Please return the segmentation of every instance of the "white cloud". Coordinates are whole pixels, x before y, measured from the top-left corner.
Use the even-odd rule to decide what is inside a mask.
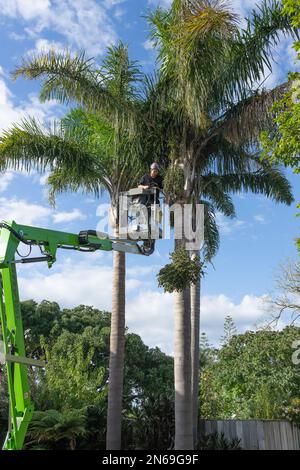
[[[148,0],[148,3],[151,5],[157,6],[161,7],[166,8],[170,7],[172,0]]]
[[[44,299],[55,300],[62,306],[69,307],[81,304],[89,305],[108,310],[110,309],[111,301],[111,295],[112,271],[110,267],[102,264],[96,264],[91,254],[74,253],[73,258],[58,264],[51,270],[45,274],[40,271],[27,269],[26,278],[22,272],[19,280],[21,297],[24,299],[32,298],[40,301]],[[83,257],[89,257],[89,262],[83,261]]]
[[[53,220],[54,224],[71,222],[77,220],[84,220],[86,219],[86,215],[81,212],[80,210],[75,208],[70,212],[57,212],[53,214]]]
[[[114,13],[114,17],[118,20],[122,20],[121,19],[125,14],[126,12],[127,11],[121,8],[117,8]]]
[[[255,221],[261,224],[265,224],[266,222],[265,216],[261,214],[256,214],[258,215],[254,215],[254,217],[253,217]]]
[[[37,2],[33,2],[30,0],[0,0],[1,13],[8,16],[12,17],[21,16],[26,20],[35,19],[33,18],[40,17],[46,15],[51,5],[50,0],[38,0]]]
[[[104,6],[108,8],[110,8],[125,2],[127,0],[104,0]]]
[[[7,172],[3,174],[0,174],[0,193],[5,192],[7,188],[8,188],[14,177],[14,172],[10,171]]]
[[[36,224],[40,222],[45,222],[50,217],[51,211],[49,208],[33,203],[29,203],[24,200],[20,200],[15,198],[9,199],[0,197],[0,220],[14,220],[18,223],[30,225]]]
[[[144,291],[127,303],[127,323],[131,331],[134,331],[140,335],[146,344],[153,347],[157,345],[168,353],[172,353],[173,349],[173,310],[172,312],[173,299],[172,295],[153,291]],[[238,327],[239,332],[243,332],[250,329],[255,329],[255,325],[266,315],[266,296],[259,297],[252,295],[245,295],[240,303],[236,303],[223,294],[212,296],[204,296],[201,300],[201,331],[205,331],[208,335],[209,339],[212,343],[217,345],[223,333],[223,328],[225,317],[230,314]]]
[[[154,44],[152,40],[148,39],[149,40],[146,40],[143,44],[144,49],[147,50],[153,50],[154,48]]]
[[[39,0],[37,3],[30,0],[0,0],[0,14],[3,16],[8,16],[12,18],[22,18],[27,24],[25,30],[31,37],[35,37],[45,30],[51,30],[65,37],[69,46],[79,49],[86,50],[90,55],[101,54],[108,45],[116,41],[116,34],[111,19],[105,8],[121,3],[118,1],[107,1],[101,5],[95,0],[50,0]]]
[[[59,263],[50,271],[44,268],[23,266],[20,279],[20,292],[23,299],[33,298],[38,301],[45,299],[57,301],[62,307],[68,307],[84,304],[93,306],[100,309],[111,310],[111,293],[112,279],[111,256],[101,252],[97,254],[86,254],[76,253],[71,257]],[[126,310],[126,323],[131,331],[140,335],[145,343],[151,347],[159,346],[164,352],[173,353],[173,296],[150,289],[146,289],[137,269],[132,268],[131,272],[126,284],[126,289],[128,296]],[[203,296],[201,300],[201,330],[206,332],[211,342],[217,345],[223,333],[223,328],[225,317],[230,314],[236,323],[239,333],[251,329],[255,329],[255,325],[266,315],[266,296],[245,295],[240,302],[235,302],[227,296],[221,295]],[[101,259],[99,263],[97,257]]]
[[[50,173],[48,172],[46,173],[39,178],[39,181],[40,185],[45,186],[43,185],[47,185],[48,179],[50,175]]]
[[[7,129],[14,123],[18,123],[23,119],[29,116],[34,116],[36,120],[41,123],[50,122],[55,119],[55,114],[58,109],[57,101],[51,100],[45,103],[41,103],[37,95],[33,93],[28,95],[28,100],[20,103],[17,106],[15,102],[15,97],[8,87],[6,83],[2,68],[0,66],[0,130]]]
[[[42,225],[47,226],[50,219],[51,223],[60,224],[64,224],[78,220],[86,220],[86,215],[82,213],[79,209],[75,208],[69,212],[65,211],[56,211],[46,206],[36,203],[27,202],[26,200],[22,199],[0,197],[0,220],[15,220],[17,223],[29,225]],[[0,181],[0,189],[1,187],[1,179]]]
[[[31,49],[26,52],[26,55],[31,56],[34,54],[42,53],[46,53],[50,51],[51,50],[55,50],[55,52],[63,52],[68,48],[65,46],[60,42],[54,41],[50,41],[44,38],[40,38],[36,40],[35,44],[35,48]]]
[[[227,218],[222,213],[218,212],[216,214],[216,221],[219,228],[222,234],[226,235],[230,235],[233,231],[239,230],[245,227],[246,223],[245,221]]]
[[[17,32],[11,32],[10,34],[9,32],[9,37],[14,40],[17,41],[23,41],[25,39],[25,35],[16,33]]]
[[[112,255],[102,252],[94,254],[75,253],[70,257],[59,263],[50,272],[44,267],[23,267],[20,280],[21,294],[23,299],[33,298],[38,301],[45,299],[58,301],[62,307],[69,307],[81,304],[91,305],[101,309],[111,310],[112,269],[111,264]],[[153,289],[147,281],[149,275],[153,270],[153,266],[131,266],[127,272],[126,290],[127,294],[126,323],[131,331],[141,335],[145,343],[151,347],[159,346],[164,352],[173,353],[173,296]],[[238,302],[222,294],[201,297],[201,330],[206,332],[211,342],[217,345],[223,333],[224,320],[227,315],[231,315],[236,323],[239,333],[254,328],[267,314],[267,296],[256,296],[252,294],[247,294]]]
[[[81,304],[90,305],[100,309],[111,310],[111,301],[112,269],[111,264],[112,258],[112,254],[105,255],[104,252],[90,253],[86,253],[74,252],[71,258],[69,257],[62,262],[58,262],[50,271],[44,267],[38,267],[24,266],[19,279],[21,298],[26,299],[32,298],[38,301],[45,299],[57,301],[61,306],[70,307]],[[137,279],[128,279],[126,286],[127,293],[131,293],[140,290],[142,282]],[[62,250],[58,253],[62,256]]]

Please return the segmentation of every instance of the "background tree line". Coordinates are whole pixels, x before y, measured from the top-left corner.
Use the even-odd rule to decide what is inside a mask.
[[[22,303],[27,352],[28,356],[47,360],[46,370],[30,369],[31,391],[36,410],[27,438],[26,448],[55,449],[105,449],[106,423],[107,416],[110,313],[83,305],[70,309],[61,309],[56,302],[43,301],[39,304],[30,299]],[[266,329],[238,334],[232,319],[227,316],[220,348],[211,347],[206,335],[202,334],[200,348],[200,415],[202,419],[252,419],[277,419],[288,418],[300,424],[300,403],[299,392],[300,380],[299,367],[292,363],[292,344],[295,339],[299,339],[300,327],[290,326],[281,331]],[[158,348],[148,348],[139,336],[126,330],[125,341],[126,351],[124,375],[123,437],[122,448],[165,449],[174,447],[174,417],[173,358],[165,354]],[[0,419],[2,440],[6,432],[8,403],[4,367],[1,371]]]

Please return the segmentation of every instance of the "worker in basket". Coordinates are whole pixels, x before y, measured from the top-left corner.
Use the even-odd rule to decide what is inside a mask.
[[[159,204],[159,191],[164,189],[163,188],[163,179],[161,175],[159,173],[159,165],[156,163],[152,163],[151,167],[150,168],[150,173],[146,173],[141,179],[138,187],[144,189],[157,188],[156,195],[156,203]],[[149,204],[154,203],[154,196],[151,196],[152,200],[148,201],[139,201],[142,203],[144,202]]]
[[[152,219],[151,215],[151,211],[153,211],[154,221],[156,227],[158,228],[158,224],[160,224],[162,215],[160,209],[160,192],[163,191],[163,179],[160,173],[159,165],[153,162],[150,168],[150,173],[146,173],[141,179],[138,187],[141,189],[152,189],[150,190],[157,189],[149,194],[143,194],[139,195],[138,200],[138,204],[145,206],[147,210],[148,220],[147,224],[148,226],[148,240],[145,240],[143,247],[144,251],[148,254],[153,253],[155,245],[155,240],[151,239],[151,234],[154,227],[150,228]],[[161,236],[158,234],[161,233],[161,229],[159,227],[157,237]]]

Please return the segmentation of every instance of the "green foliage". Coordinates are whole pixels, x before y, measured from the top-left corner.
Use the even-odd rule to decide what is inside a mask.
[[[202,265],[198,257],[191,259],[187,251],[182,248],[177,248],[170,256],[172,263],[169,264],[162,268],[157,276],[159,287],[163,287],[165,292],[183,291],[188,285],[197,283],[201,276],[202,272]]]
[[[299,101],[300,97],[300,74],[297,78],[295,74],[291,74],[289,78],[290,82],[290,88],[285,95],[283,99],[279,101],[273,106],[272,111],[276,117],[274,121],[277,127],[274,132],[270,134],[266,131],[261,134],[261,140],[264,151],[262,157],[278,163],[282,163],[286,166],[290,166],[294,168],[295,173],[300,173],[300,105]]]
[[[211,359],[212,355],[212,351],[213,351],[208,338],[205,332],[202,332],[200,336],[200,356],[199,360],[200,366],[200,370],[202,370],[207,366]]]
[[[229,343],[234,335],[235,336],[237,334],[237,330],[234,322],[231,316],[229,315],[227,316],[226,316],[224,324],[224,334],[221,338],[221,344],[224,345],[229,344]]]
[[[124,425],[124,430],[127,436],[126,447],[130,449],[153,449],[162,450],[171,448],[174,434],[175,423],[174,422],[174,402],[173,395],[168,397],[164,392],[162,395],[156,393],[147,397],[142,406],[135,406],[130,413],[127,414]]]
[[[237,438],[233,438],[230,440],[228,440],[223,433],[218,434],[216,431],[216,433],[205,435],[201,434],[197,447],[198,450],[224,450],[228,451],[233,450],[242,450],[240,444],[240,440]]]
[[[288,87],[282,99],[275,103],[271,110],[274,116],[275,127],[271,132],[267,131],[262,132],[261,137],[261,141],[263,149],[262,157],[278,163],[282,163],[286,166],[291,166],[297,174],[300,172],[300,75],[299,73],[290,73]],[[299,29],[300,25],[299,3],[298,0],[283,0],[284,9],[283,14],[289,16],[294,27]],[[298,54],[298,61],[300,58],[300,42],[296,40],[294,47]]]
[[[283,416],[294,423],[299,427],[300,427],[300,397],[296,397],[291,399],[289,403],[285,406],[283,406],[282,411]]]
[[[96,330],[91,327],[86,327],[82,334],[77,334],[64,331],[55,342],[50,347],[45,344],[47,364],[46,369],[46,380],[47,388],[55,398],[56,402],[56,406],[60,406],[63,409],[81,408],[92,403],[98,406],[103,405],[106,394],[102,389],[106,379],[106,372],[105,367],[101,366],[100,360],[103,349],[101,334],[97,334]]]
[[[298,0],[283,0],[283,3],[284,7],[283,12],[291,17],[292,23],[295,28],[298,28],[300,25],[300,6]]]
[[[290,326],[281,331],[261,330],[233,336],[217,353],[215,361],[207,365],[203,370],[200,391],[201,411],[203,419],[228,419],[232,418],[241,419],[279,419],[284,417],[283,406],[299,396],[300,377],[298,369],[292,362],[293,349],[292,345],[294,340],[298,339],[300,328]]]
[[[71,450],[75,450],[76,446],[77,440],[87,434],[86,423],[86,410],[71,410],[63,412],[59,412],[56,410],[48,410],[43,412],[35,412],[28,431],[27,446],[25,443],[25,448],[33,446],[36,448],[36,444],[44,446],[45,449],[50,448],[55,449],[56,445],[61,444],[68,447]]]
[[[47,359],[46,370],[28,368],[31,393],[36,412],[26,445],[27,449],[105,449],[108,365],[110,325],[110,313],[82,305],[74,308],[61,310],[56,302],[43,301],[39,304],[31,300],[21,303],[26,337],[27,354],[39,358]],[[138,446],[145,448],[165,448],[170,445],[173,433],[174,421],[173,358],[166,355],[158,348],[148,348],[137,334],[127,333],[125,337],[124,406],[124,448],[134,448]],[[6,375],[1,372],[0,389],[0,415],[1,429],[6,430],[8,408]],[[1,441],[5,438],[4,433],[0,437]]]
[[[180,200],[184,186],[184,173],[183,169],[176,165],[171,165],[166,172],[164,180],[164,189],[169,195],[170,193],[171,202],[173,201]]]
[[[34,356],[43,356],[43,352],[40,348],[40,336],[48,337],[53,329],[59,323],[61,316],[60,306],[55,302],[43,301],[39,304],[32,300],[27,301],[21,302],[21,310],[24,328],[25,331],[26,347],[28,354]]]

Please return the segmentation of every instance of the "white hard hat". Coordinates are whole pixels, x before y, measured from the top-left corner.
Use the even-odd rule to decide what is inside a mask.
[[[159,165],[156,163],[152,163],[150,168],[152,169],[150,170],[158,170],[159,172]]]

